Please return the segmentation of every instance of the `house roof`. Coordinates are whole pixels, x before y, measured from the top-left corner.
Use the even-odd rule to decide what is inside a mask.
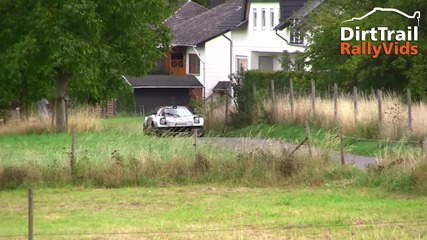
[[[208,9],[196,3],[191,1],[187,1],[180,7],[174,12],[174,14],[165,21],[166,25],[173,29],[175,28],[184,22],[204,12],[208,11]]]
[[[174,38],[172,44],[175,46],[192,46],[200,44],[215,37],[224,33],[230,29],[224,28],[218,28],[223,22],[236,14],[236,12],[240,13],[241,6],[242,0],[231,0],[223,4],[221,4],[190,19],[184,22],[173,28]]]
[[[223,21],[220,23],[218,27],[222,29],[235,29],[240,27],[247,23],[248,21],[246,18],[246,9],[248,1],[249,0],[242,0],[242,6],[237,9],[228,17]]]
[[[227,90],[231,88],[231,82],[229,81],[219,81],[215,86],[213,89],[213,91],[222,91]]]
[[[176,75],[149,75],[142,77],[136,77],[124,76],[124,79],[134,88],[203,88],[203,85],[199,81],[194,75],[184,75],[180,76]]]
[[[295,18],[299,19],[303,19],[304,18],[311,12],[315,9],[322,3],[325,1],[323,0],[309,0],[311,1],[303,0],[281,0],[280,2],[280,6],[281,16],[280,23],[273,29],[275,30],[280,29],[278,30],[282,30],[290,25],[290,20]]]

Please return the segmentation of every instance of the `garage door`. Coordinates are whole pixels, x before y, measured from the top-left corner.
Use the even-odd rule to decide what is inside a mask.
[[[136,113],[141,114],[147,114],[153,112],[155,108],[159,106],[174,105],[182,105],[187,106],[189,102],[189,89],[185,88],[174,89],[168,88],[170,89],[162,89],[156,88],[152,89],[144,88],[139,89],[134,89]]]

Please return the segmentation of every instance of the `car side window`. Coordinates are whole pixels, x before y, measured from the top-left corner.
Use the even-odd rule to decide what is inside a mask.
[[[158,115],[159,116],[165,116],[165,114],[164,110],[161,110]]]

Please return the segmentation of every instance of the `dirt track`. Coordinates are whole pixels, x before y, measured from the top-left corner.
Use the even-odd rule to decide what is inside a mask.
[[[212,143],[218,146],[239,151],[251,151],[257,148],[265,150],[277,150],[285,148],[290,151],[294,150],[298,145],[288,143],[283,141],[269,139],[247,138],[202,138],[201,141],[203,143]],[[362,170],[366,170],[365,165],[376,161],[376,157],[371,157],[356,155],[348,153],[345,153],[345,162],[354,166]],[[339,162],[340,160],[340,153],[332,151],[330,154],[332,159]],[[300,153],[308,153],[308,147],[304,145],[295,152]]]

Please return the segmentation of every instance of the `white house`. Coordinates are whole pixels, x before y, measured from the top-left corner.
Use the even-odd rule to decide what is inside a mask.
[[[230,86],[230,74],[239,71],[242,67],[246,70],[253,70],[257,69],[269,71],[281,70],[281,58],[284,50],[290,53],[291,61],[295,52],[303,52],[307,47],[306,43],[294,26],[301,19],[305,17],[307,13],[319,5],[322,0],[270,0],[231,0],[207,9],[193,2],[189,1],[182,5],[165,23],[171,28],[173,35],[172,50],[160,64],[165,68],[165,73],[169,75],[192,75],[196,77],[204,88],[188,90],[190,97],[204,99],[216,94],[223,94]],[[211,0],[218,4],[219,0]]]
[[[304,40],[293,26],[313,8],[312,1],[309,6],[305,6],[306,0],[233,0],[217,6],[181,23],[178,27],[173,28],[174,35],[173,46],[186,47],[185,56],[186,74],[194,74],[205,87],[205,96],[209,97],[215,90],[221,90],[221,83],[229,81],[228,76],[242,67],[246,70],[257,69],[271,71],[281,70],[281,58],[284,50],[289,52],[292,60],[293,53],[304,52],[307,46]],[[296,13],[298,18],[292,18]]]

